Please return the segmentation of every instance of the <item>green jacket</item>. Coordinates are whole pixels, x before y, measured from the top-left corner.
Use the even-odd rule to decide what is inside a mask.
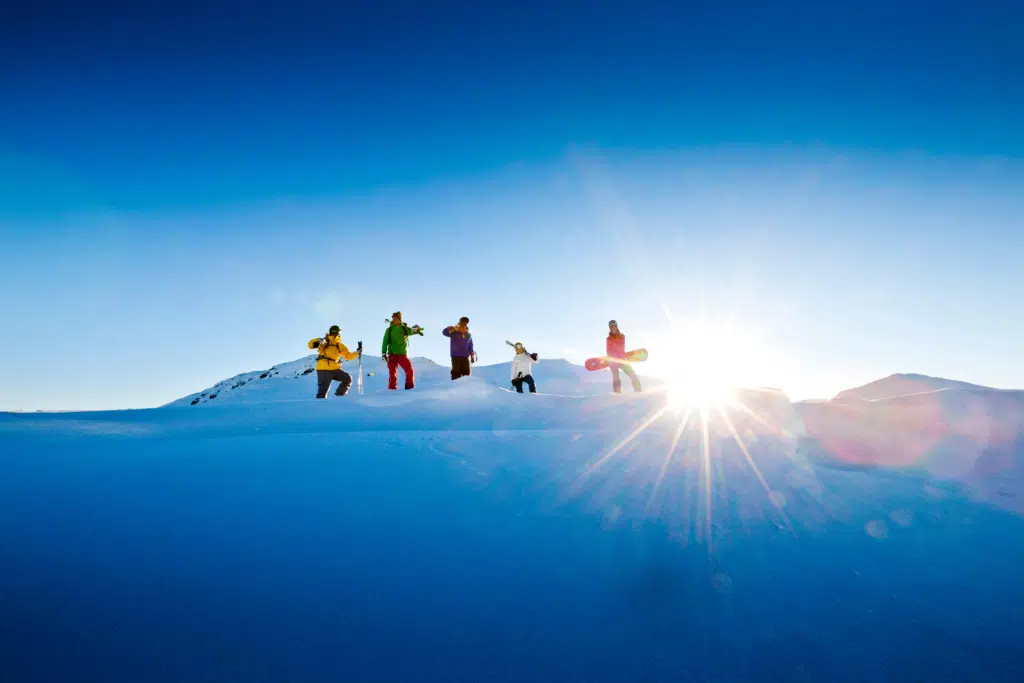
[[[404,323],[400,326],[389,325],[384,334],[382,345],[382,355],[407,355],[408,342],[408,338],[412,333],[411,328]]]

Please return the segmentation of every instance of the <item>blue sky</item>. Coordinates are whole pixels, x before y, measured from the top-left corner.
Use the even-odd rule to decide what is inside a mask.
[[[0,23],[0,410],[154,406],[241,372],[302,356],[308,339],[337,321],[347,339],[377,350],[385,319],[396,308],[429,329],[412,352],[444,361],[442,327],[468,314],[483,363],[507,360],[506,338],[519,338],[541,353],[579,360],[602,351],[606,320],[617,317],[633,345],[651,349],[650,371],[668,372],[678,339],[664,317],[732,316],[757,337],[758,362],[747,383],[779,385],[795,398],[822,396],[893,372],[913,371],[1008,387],[1023,387],[1020,254],[1024,254],[1024,44],[1022,12],[1014,3],[776,3],[751,9],[736,3],[450,3],[266,4],[217,1],[137,8],[128,3],[94,3],[88,10],[26,3]]]

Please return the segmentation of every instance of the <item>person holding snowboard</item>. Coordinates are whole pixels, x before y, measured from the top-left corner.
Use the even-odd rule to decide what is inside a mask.
[[[339,385],[334,396],[344,396],[348,391],[352,383],[352,377],[341,368],[342,359],[350,361],[358,358],[359,354],[351,351],[342,343],[339,326],[333,324],[324,338],[315,338],[309,341],[308,348],[317,349],[318,353],[316,360],[317,388],[316,399],[324,399],[333,381],[338,381]]]
[[[400,311],[393,313],[389,326],[384,333],[382,345],[382,360],[387,363],[389,375],[388,384],[388,390],[397,390],[397,371],[400,366],[405,374],[405,390],[414,389],[414,371],[407,354],[408,344],[408,338],[413,335],[422,335],[424,330],[418,325],[410,327],[402,322],[402,315]]]
[[[514,348],[516,354],[512,361],[511,372],[511,383],[518,393],[523,393],[523,384],[526,383],[529,387],[530,393],[536,393],[536,386],[534,378],[532,376],[532,365],[539,360],[537,353],[528,353],[523,344],[519,342],[514,343],[507,341],[505,343]]]
[[[471,363],[476,363],[476,356],[474,349],[472,337],[468,329],[469,317],[462,316],[457,325],[447,327],[443,331],[443,335],[450,338],[451,374],[452,380],[471,375]]]
[[[606,355],[609,360],[609,367],[612,373],[613,391],[621,394],[621,387],[620,370],[630,378],[634,392],[641,392],[641,386],[637,376],[632,366],[626,359],[626,346],[625,335],[620,331],[616,320],[610,320],[609,325],[609,334],[606,341]]]

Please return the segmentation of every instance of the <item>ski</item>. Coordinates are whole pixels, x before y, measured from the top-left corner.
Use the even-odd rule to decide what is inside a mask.
[[[358,361],[357,395],[363,394],[363,387],[362,356],[363,344],[360,340],[357,345]]]

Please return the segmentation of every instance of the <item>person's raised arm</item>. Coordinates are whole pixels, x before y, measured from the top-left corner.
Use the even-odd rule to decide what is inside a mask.
[[[347,361],[355,360],[358,356],[358,353],[350,351],[344,343],[339,343],[339,355]]]

